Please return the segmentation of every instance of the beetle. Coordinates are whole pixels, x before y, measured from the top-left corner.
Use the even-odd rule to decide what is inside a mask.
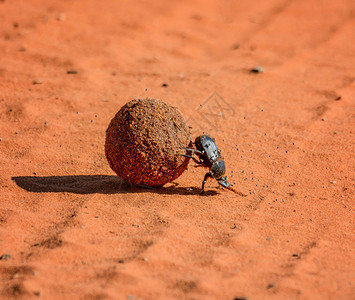
[[[188,155],[180,155],[193,159],[195,163],[201,166],[209,168],[209,171],[205,175],[204,179],[202,183],[202,187],[201,194],[203,194],[205,185],[208,178],[212,178],[216,179],[219,184],[227,189],[231,189],[230,183],[229,183],[225,174],[226,170],[225,163],[221,155],[221,151],[218,149],[214,139],[213,139],[207,135],[201,135],[195,138],[195,143],[196,149],[192,148],[182,148],[188,151]],[[193,151],[198,157],[198,159],[190,155]]]

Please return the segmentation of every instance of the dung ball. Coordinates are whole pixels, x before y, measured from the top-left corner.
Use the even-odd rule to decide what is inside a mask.
[[[113,171],[121,178],[133,184],[154,187],[161,186],[178,178],[187,168],[189,158],[178,155],[186,153],[182,148],[191,146],[191,139],[188,126],[178,109],[159,100],[147,98],[149,99],[136,99],[131,101],[126,104],[119,110],[111,121],[106,131],[105,154],[109,164]]]

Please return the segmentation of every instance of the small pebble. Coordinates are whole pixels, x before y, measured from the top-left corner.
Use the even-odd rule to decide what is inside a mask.
[[[59,21],[65,21],[66,19],[66,14],[62,13],[58,15],[56,19]]]
[[[163,87],[168,87],[168,84],[167,83],[163,83],[162,86]]]
[[[0,260],[8,260],[12,258],[12,255],[10,254],[4,254],[0,256]]]
[[[37,79],[32,82],[33,85],[41,84],[44,82],[40,79]]]
[[[258,66],[253,68],[250,70],[250,72],[255,73],[263,73],[264,72],[264,68],[262,66]]]
[[[240,44],[238,43],[236,43],[232,45],[232,49],[235,50],[236,50],[240,48]]]
[[[67,74],[76,74],[79,72],[77,70],[73,69],[69,70],[68,69]]]

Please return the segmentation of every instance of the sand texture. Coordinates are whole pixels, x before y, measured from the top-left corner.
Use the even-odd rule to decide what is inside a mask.
[[[290,1],[265,0],[257,1],[127,1],[86,1],[0,0],[0,299],[200,299],[354,299],[355,291],[354,143],[355,139],[355,4],[354,0]],[[105,157],[106,130],[117,111],[131,99],[159,98],[179,110],[190,127],[192,141],[204,132],[214,138],[225,160],[228,180],[240,194],[218,188],[217,180],[207,181],[205,195],[199,195],[206,168],[195,168],[192,160],[180,177],[158,189],[144,189],[132,186],[119,178],[111,169]]]

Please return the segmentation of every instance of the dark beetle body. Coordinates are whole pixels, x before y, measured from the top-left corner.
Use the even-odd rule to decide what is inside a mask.
[[[213,139],[206,135],[200,135],[202,136],[198,136],[195,140],[195,143],[196,149],[204,153],[199,155],[200,159],[203,160],[203,165],[207,167],[211,167],[214,161],[215,162],[216,161],[221,157],[220,152],[217,147]]]
[[[218,148],[213,139],[206,135],[202,135],[195,138],[195,143],[196,149],[184,148],[188,151],[193,151],[198,156],[199,160],[198,160],[190,155],[183,155],[193,159],[196,163],[205,167],[209,168],[209,172],[206,173],[203,181],[201,193],[204,193],[204,187],[206,182],[209,177],[213,178],[217,180],[219,184],[226,188],[230,188],[230,185],[228,181],[226,176],[224,176],[226,169],[224,161],[222,157]]]

